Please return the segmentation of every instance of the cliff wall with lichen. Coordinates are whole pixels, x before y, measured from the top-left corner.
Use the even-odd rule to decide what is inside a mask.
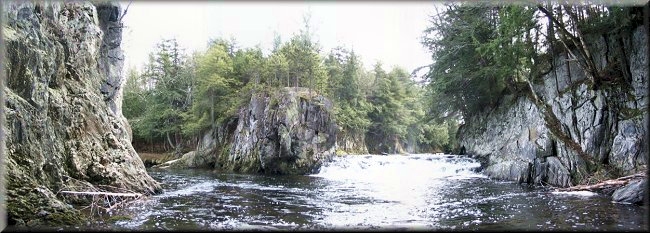
[[[161,191],[160,185],[148,175],[142,162],[131,145],[131,132],[128,123],[121,113],[121,89],[125,78],[122,74],[123,54],[120,46],[122,33],[121,17],[123,12],[118,3],[3,1],[3,33],[6,52],[5,68],[6,72],[5,102],[6,128],[6,153],[7,209],[9,224],[19,224],[36,225],[40,223],[75,224],[81,220],[79,212],[73,209],[59,191],[76,191],[103,190],[117,192],[130,191],[147,194]]]

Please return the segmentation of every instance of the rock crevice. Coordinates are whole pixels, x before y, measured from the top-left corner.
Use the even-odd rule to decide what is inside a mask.
[[[121,14],[121,9],[118,3],[3,1],[6,23],[2,28],[7,51],[6,106],[7,208],[10,223],[28,222],[32,221],[70,223],[78,220],[77,213],[56,195],[58,191],[72,189],[71,180],[85,182],[91,186],[102,185],[148,194],[161,191],[160,185],[148,175],[142,162],[131,145],[130,129],[128,123],[121,113],[121,88],[123,81],[122,68],[121,31],[114,28],[119,22],[113,20],[113,14]],[[108,88],[104,83],[110,83],[114,87]],[[36,213],[51,213],[42,216]]]
[[[546,74],[540,83],[535,84],[533,88],[559,121],[559,126],[566,134],[579,148],[592,161],[596,161],[599,167],[610,167],[609,171],[617,173],[608,175],[627,175],[646,170],[648,155],[645,146],[648,142],[645,125],[648,120],[647,72],[648,68],[647,41],[647,33],[643,26],[639,26],[628,35],[619,38],[625,46],[619,54],[624,54],[629,76],[617,78],[615,82],[606,82],[596,89],[584,82],[585,75],[575,61],[567,60],[562,54],[556,55],[554,70]],[[490,177],[507,180],[565,187],[587,182],[575,174],[585,168],[584,160],[569,146],[554,137],[538,107],[528,98],[522,96],[513,98],[504,98],[503,104],[493,111],[466,120],[466,124],[459,129],[459,143],[466,148],[467,153],[482,157],[487,160],[485,171]],[[616,45],[608,44],[605,36],[593,37],[593,45],[597,53],[593,54],[598,66],[605,67],[620,62],[611,60],[612,55],[607,52],[616,49],[608,47]]]
[[[253,94],[248,104],[240,109],[236,118],[232,119],[216,129],[210,130],[202,137],[196,150],[186,154],[172,166],[179,167],[200,167],[215,168],[221,170],[248,173],[283,174],[305,174],[316,173],[322,164],[334,155],[337,127],[332,117],[332,103],[321,95],[313,95],[305,88],[285,88],[272,91],[264,91]]]

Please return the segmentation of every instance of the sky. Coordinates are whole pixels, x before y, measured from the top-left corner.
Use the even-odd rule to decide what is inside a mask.
[[[360,55],[366,69],[370,69],[377,61],[381,61],[385,70],[389,70],[394,66],[400,66],[409,72],[418,67],[431,64],[431,55],[420,43],[423,31],[427,26],[429,17],[435,10],[434,6],[439,3],[431,1],[397,2],[315,2],[281,1],[277,2],[193,1],[188,2],[176,1],[162,2],[135,1],[131,2],[125,1],[121,3],[123,9],[129,8],[123,19],[124,26],[122,46],[125,52],[125,68],[132,67],[140,69],[147,60],[149,54],[161,39],[176,38],[181,46],[189,53],[193,51],[205,51],[208,40],[218,38],[234,38],[241,48],[259,46],[266,52],[271,50],[274,36],[277,32],[285,42],[303,27],[303,16],[310,13],[313,37],[321,46],[321,54],[325,55],[334,47],[339,46],[354,49],[355,53]]]

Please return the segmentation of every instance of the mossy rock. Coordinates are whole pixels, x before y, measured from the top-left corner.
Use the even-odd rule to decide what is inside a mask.
[[[80,225],[87,221],[89,219],[88,218],[82,215],[77,211],[68,211],[64,212],[56,212],[49,215],[44,219],[49,222],[48,223],[48,224],[57,225]]]
[[[622,116],[623,120],[627,120],[643,116],[644,113],[646,113],[646,110],[642,109],[636,109],[624,107],[619,110],[619,114]]]
[[[8,217],[10,221],[26,221],[31,225],[38,226],[42,225],[61,226],[67,225],[69,226],[82,224],[89,219],[88,218],[76,210],[70,207],[58,208],[52,207],[55,205],[48,205],[40,198],[35,195],[25,195],[19,199],[15,199],[11,201],[7,202],[7,207]]]
[[[336,149],[335,155],[340,156],[344,156],[350,154],[345,151],[341,149]]]
[[[124,221],[131,220],[132,218],[131,216],[125,215],[115,215],[113,216],[112,216],[107,219],[106,218],[106,222],[111,223],[115,223],[119,221]]]

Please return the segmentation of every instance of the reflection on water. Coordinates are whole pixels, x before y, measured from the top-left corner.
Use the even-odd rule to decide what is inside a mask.
[[[164,185],[165,192],[139,204],[130,206],[126,211],[132,215],[132,220],[116,222],[112,227],[119,229],[152,230],[183,230],[187,229],[222,230],[336,229],[481,230],[638,230],[647,229],[644,207],[613,203],[606,197],[589,193],[553,193],[549,191],[508,182],[493,181],[474,171],[480,164],[472,159],[460,156],[424,154],[415,154],[407,156],[362,155],[339,157],[322,168],[319,174],[307,176],[278,176],[226,174],[202,170],[150,170],[150,174]]]

